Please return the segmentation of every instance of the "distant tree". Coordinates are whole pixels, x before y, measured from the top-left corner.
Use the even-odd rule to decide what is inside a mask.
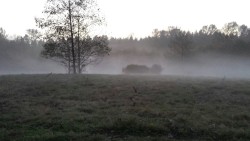
[[[154,29],[152,33],[154,38],[155,36],[156,38],[160,37],[160,33],[158,29]]]
[[[5,30],[2,28],[0,28],[0,40],[6,40],[7,39],[7,35]]]
[[[239,35],[240,37],[244,37],[248,36],[249,32],[249,30],[247,26],[246,25],[243,25],[239,26]]]
[[[29,38],[34,41],[37,40],[42,36],[40,32],[36,29],[29,29],[26,31]]]
[[[250,30],[246,25],[242,25],[239,27],[239,31],[240,35],[239,37],[242,41],[243,39],[243,42],[248,44],[249,42],[250,44]]]
[[[7,35],[4,29],[2,28],[0,28],[0,47],[4,47],[8,45],[8,42]],[[4,50],[1,50],[1,54],[3,51]],[[1,59],[1,58],[0,57],[0,59]]]
[[[99,9],[97,9],[95,2],[92,0],[48,0],[44,12],[45,18],[36,18],[37,25],[46,31],[45,38],[47,42],[45,46],[45,51],[51,51],[53,50],[57,52],[53,53],[59,55],[62,50],[61,54],[67,55],[62,58],[67,57],[69,74],[73,69],[73,73],[80,73],[81,59],[83,54],[81,54],[84,47],[80,45],[80,42],[85,40],[89,33],[90,27],[97,25],[103,24],[103,18],[100,17],[98,13]],[[51,44],[52,50],[48,49]],[[52,52],[48,52],[49,55]],[[58,49],[60,47],[63,49]],[[55,47],[56,44],[58,47]],[[45,54],[47,53],[42,52]]]
[[[191,33],[183,31],[177,28],[170,28],[168,32],[168,46],[175,54],[180,55],[182,60],[183,60],[184,57],[189,54],[189,53],[191,49],[192,40],[192,36]]]
[[[231,22],[226,24],[225,24],[222,30],[224,33],[224,34],[233,36],[237,36],[239,33],[239,27],[237,23],[235,22]]]
[[[30,47],[37,47],[35,48],[39,47],[42,47],[44,42],[43,42],[42,38],[42,34],[36,29],[29,29],[25,31],[27,32],[26,33],[24,37],[23,38],[26,43],[29,44]]]
[[[217,28],[215,25],[212,24],[208,26],[203,26],[201,30],[202,33],[208,35],[212,35],[219,30]]]

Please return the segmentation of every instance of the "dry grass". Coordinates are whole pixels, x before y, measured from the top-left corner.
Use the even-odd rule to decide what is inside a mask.
[[[119,75],[115,76],[109,75],[53,75],[48,76],[46,75],[27,75],[5,76],[0,76],[0,141],[10,141],[15,140],[19,141],[48,140],[56,141],[81,140],[143,140],[198,140],[250,140],[250,81],[246,80],[233,80],[214,78],[198,78],[171,76],[131,76]]]

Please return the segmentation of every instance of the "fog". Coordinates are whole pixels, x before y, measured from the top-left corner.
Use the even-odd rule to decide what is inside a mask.
[[[150,56],[146,55],[130,54],[120,54],[112,53],[108,56],[104,57],[102,61],[98,63],[94,64],[88,66],[84,74],[122,74],[122,69],[126,67],[127,65],[132,64],[145,65],[150,67],[154,64],[158,64],[162,66],[163,70],[161,74],[164,75],[170,75],[193,76],[207,76],[233,78],[250,78],[250,58],[246,57],[241,57],[237,56],[214,53],[210,53],[195,55],[191,59],[175,60],[168,59],[160,52]],[[11,56],[0,61],[0,75],[13,74],[35,74],[58,73],[67,73],[67,70],[57,62],[47,59],[40,57],[38,52],[37,55],[33,56],[23,56],[19,55]]]
[[[59,65],[55,62],[41,58],[34,60],[34,58],[32,59],[23,59],[15,60],[15,63],[9,63],[8,61],[4,63],[1,64],[0,69],[0,75],[17,74],[38,74],[55,73],[65,73],[65,68]]]
[[[104,59],[101,63],[94,65],[89,66],[86,73],[103,74],[122,74],[122,68],[124,68],[130,64],[136,64],[150,66],[154,64],[158,64],[162,66],[163,70],[161,74],[164,75],[170,75],[193,76],[205,76],[233,78],[250,78],[250,58],[242,57],[238,57],[227,55],[209,53],[211,54],[205,54],[194,56],[193,55],[192,59],[180,61],[168,60],[163,55],[159,54],[159,56],[138,56],[128,55],[130,56],[123,55],[117,56],[112,54]]]
[[[250,29],[244,25],[239,25],[235,22],[232,22],[225,25],[225,28],[218,30],[215,25],[204,26],[199,32],[191,33],[187,31],[183,31],[175,27],[172,27],[167,30],[153,30],[153,35],[140,39],[133,38],[132,36],[128,38],[105,38],[107,41],[107,45],[113,50],[107,55],[105,54],[102,60],[87,66],[84,74],[123,74],[122,70],[131,64],[138,65],[144,65],[150,68],[152,65],[157,64],[162,67],[161,75],[197,76],[208,76],[226,78],[250,78]],[[29,36],[19,37],[13,40],[6,39],[5,32],[0,28],[2,32],[0,38],[0,75],[13,74],[36,74],[59,73],[67,74],[69,69],[58,62],[52,60],[51,57],[46,58],[40,54],[44,50],[43,46],[46,42],[42,41],[32,40]]]
[[[34,74],[55,73],[65,73],[65,68],[61,66],[56,62],[49,59],[46,59],[41,56],[42,47],[23,47],[21,46],[23,45],[18,43],[17,46],[11,45],[13,46],[0,46],[1,51],[0,54],[0,75],[17,74]]]
[[[153,31],[153,35],[142,39],[135,39],[132,37],[125,39],[111,39],[110,42],[112,49],[110,56],[104,58],[102,63],[88,68],[88,73],[122,74],[122,68],[124,68],[130,64],[145,65],[149,67],[154,64],[158,64],[162,66],[163,70],[161,74],[164,75],[198,76],[207,76],[227,78],[250,78],[250,29],[244,25],[238,25],[235,21],[224,25],[226,26],[222,29],[218,29],[215,25],[204,26],[199,32],[191,33],[187,31],[183,31],[180,29],[175,27],[171,27],[167,30],[158,31],[157,29]],[[229,30],[223,30],[225,29],[231,29]]]
[[[195,55],[191,57],[180,60],[172,59],[167,58],[162,51],[155,51],[151,54],[147,53],[149,51],[142,49],[138,51],[133,50],[129,53],[123,52],[119,54],[117,50],[121,47],[113,47],[113,50],[109,56],[104,57],[101,62],[90,65],[86,68],[86,72],[82,72],[85,74],[122,74],[122,69],[131,64],[145,65],[149,67],[154,64],[158,64],[162,66],[163,70],[161,74],[164,75],[170,75],[193,76],[207,76],[233,78],[250,78],[250,58],[248,57],[216,53],[207,53]],[[0,75],[13,74],[35,74],[58,73],[67,73],[67,69],[56,62],[52,60],[41,57],[40,54],[41,49],[37,49],[29,52],[25,51],[21,53],[14,51],[6,51],[4,55],[2,53],[2,58],[4,58],[0,60]]]

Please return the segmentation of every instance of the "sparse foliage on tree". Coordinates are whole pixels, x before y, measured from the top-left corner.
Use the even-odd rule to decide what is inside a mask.
[[[44,14],[44,18],[36,18],[37,25],[45,31],[45,40],[47,41],[44,47],[43,55],[52,57],[56,60],[59,61],[68,67],[69,73],[81,73],[83,69],[82,66],[86,67],[89,63],[84,64],[81,62],[86,62],[84,59],[87,51],[90,46],[88,42],[89,37],[88,37],[92,27],[103,24],[103,19],[99,14],[99,10],[95,4],[94,0],[47,0],[47,3],[45,7]],[[91,53],[92,57],[89,57],[90,61],[98,55],[105,56],[101,53],[97,53],[99,50],[92,49],[91,52],[96,51],[95,53]],[[105,42],[105,55],[109,53],[110,49]],[[100,48],[103,47],[103,44],[96,43],[96,45],[100,45]],[[97,47],[95,46],[91,46],[92,48]],[[97,41],[93,39],[90,41]]]
[[[94,38],[88,37],[85,38],[81,40],[79,40],[79,44],[81,48],[80,57],[78,61],[80,61],[80,66],[79,66],[77,71],[80,72],[84,71],[87,65],[91,64],[92,63],[97,63],[106,55],[112,50],[108,47],[108,38],[105,36],[95,36]],[[42,55],[47,58],[50,58],[56,61],[61,63],[64,66],[69,69],[68,72],[72,72],[72,62],[70,49],[68,46],[70,45],[70,41],[65,40],[57,41],[51,40],[46,42],[44,46],[44,50],[42,51]]]

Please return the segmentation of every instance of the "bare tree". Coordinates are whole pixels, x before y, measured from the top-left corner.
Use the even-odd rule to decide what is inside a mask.
[[[79,42],[80,38],[83,39],[88,35],[90,27],[103,24],[103,18],[100,17],[98,13],[99,9],[97,9],[95,2],[92,0],[47,0],[44,12],[44,18],[36,18],[36,22],[39,27],[45,30],[45,40],[49,43],[45,45],[47,50],[50,44],[55,50],[55,44],[62,48],[56,51],[64,50],[68,53],[61,53],[67,56],[68,64],[67,64],[69,72],[72,68],[74,74],[78,73],[77,72],[77,49],[79,53],[79,47],[80,49]],[[64,58],[64,61],[66,56],[62,57],[61,55],[61,59]],[[78,58],[78,66],[79,66],[80,62]],[[77,45],[77,37],[78,39],[78,47]],[[56,57],[60,58],[57,54]],[[78,53],[78,57],[80,59],[79,54]],[[45,52],[42,53],[46,54]]]

